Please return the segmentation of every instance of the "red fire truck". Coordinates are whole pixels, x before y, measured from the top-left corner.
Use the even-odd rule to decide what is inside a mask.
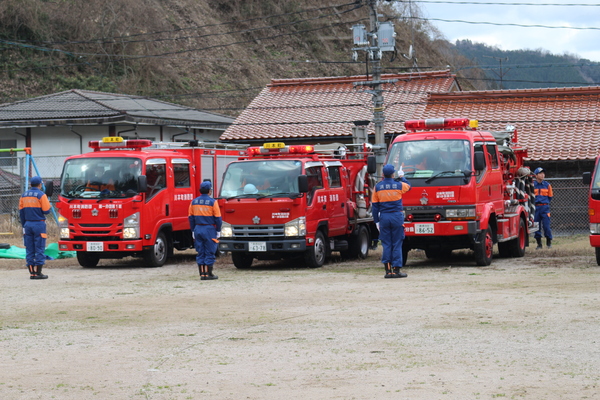
[[[500,255],[504,257],[523,257],[528,243],[529,227],[532,223],[532,207],[528,192],[531,179],[526,168],[521,168],[528,151],[517,144],[517,132],[512,127],[504,132],[491,133],[477,130],[477,122],[464,118],[405,121],[405,127],[408,133],[397,137],[393,142],[388,153],[387,162],[403,169],[413,189],[403,196],[406,238],[403,244],[404,262],[410,249],[423,249],[428,258],[447,258],[454,249],[473,249],[476,265],[488,265],[492,262],[493,246],[497,242]]]
[[[595,253],[597,264],[600,265],[600,170],[600,165],[598,161],[600,158],[597,158],[593,174],[589,172],[585,172],[583,175],[583,183],[590,186],[588,201],[588,211],[590,227],[590,245],[595,248]]]
[[[246,146],[213,144],[200,144],[194,140],[188,143],[153,143],[148,140],[124,140],[119,137],[106,137],[99,141],[90,141],[89,146],[95,151],[66,158],[61,177],[59,198],[57,204],[60,235],[59,248],[64,251],[76,251],[78,261],[82,267],[95,267],[101,259],[122,258],[128,256],[143,257],[148,266],[161,267],[175,249],[184,250],[194,246],[188,220],[188,208],[190,203],[199,193],[200,182],[209,178],[218,190],[221,175],[228,163],[239,158]]]
[[[331,251],[340,251],[343,257],[367,257],[373,225],[372,218],[367,212],[370,200],[369,174],[375,172],[375,159],[363,144],[360,151],[351,152],[343,145],[286,145],[282,143],[267,143],[259,147],[248,147],[246,156],[228,166],[223,179],[219,199],[223,220],[219,247],[221,251],[231,252],[234,265],[239,269],[249,268],[254,260],[270,260],[290,258],[304,255],[306,265],[313,268],[322,266]]]

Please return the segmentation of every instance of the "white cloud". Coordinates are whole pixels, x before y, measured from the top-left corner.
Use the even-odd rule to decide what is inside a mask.
[[[600,51],[597,46],[600,41],[600,30],[587,30],[525,27],[506,25],[474,24],[454,22],[447,22],[432,20],[431,24],[437,27],[451,43],[460,38],[499,47],[504,50],[533,49],[531,50],[543,49],[555,54],[575,54],[594,61],[600,61]],[[425,18],[477,22],[485,22],[497,24],[538,25],[556,27],[566,26],[598,28],[597,17],[600,13],[600,6],[537,6],[515,5],[505,6],[485,4],[499,0],[485,0],[480,4],[451,4],[451,0],[446,3],[435,3],[417,2]],[[524,0],[524,3],[565,4],[556,0]],[[574,0],[579,4],[598,4],[598,0]],[[518,3],[514,0],[508,0],[512,3]]]

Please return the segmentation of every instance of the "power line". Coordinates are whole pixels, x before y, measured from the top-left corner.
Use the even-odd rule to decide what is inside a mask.
[[[420,0],[412,0],[413,3],[445,4],[475,5],[480,5],[523,6],[564,6],[568,7],[572,6],[577,7],[596,7],[600,6],[600,4],[578,3],[535,3],[513,2],[485,2],[463,1]],[[403,0],[391,0],[397,2],[403,2]]]
[[[414,19],[424,21],[435,21],[453,23],[461,23],[477,25],[509,26],[519,27],[526,28],[535,28],[558,29],[585,30],[600,30],[600,27],[585,27],[563,26],[537,25],[539,24],[526,24],[504,23],[499,23],[480,21],[453,20],[434,18],[411,17],[404,17],[404,19]]]

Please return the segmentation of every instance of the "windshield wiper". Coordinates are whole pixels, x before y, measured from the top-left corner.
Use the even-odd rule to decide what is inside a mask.
[[[458,171],[452,170],[454,171],[443,171],[436,174],[425,180],[425,183],[429,183],[439,177],[444,176],[442,175],[453,174],[457,172]],[[465,173],[463,171],[459,171],[461,172]]]

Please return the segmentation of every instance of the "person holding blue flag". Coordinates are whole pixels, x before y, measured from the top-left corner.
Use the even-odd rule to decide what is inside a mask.
[[[409,191],[411,187],[410,183],[404,178],[404,174],[401,167],[398,171],[398,179],[392,178],[396,172],[394,166],[390,164],[386,164],[383,168],[384,179],[376,184],[373,195],[372,202],[372,209],[373,217],[379,231],[379,238],[383,246],[382,259],[385,269],[385,278],[403,278],[408,276],[399,270],[403,266],[402,251],[402,244],[405,236],[404,227],[404,218],[402,198],[403,194]]]

